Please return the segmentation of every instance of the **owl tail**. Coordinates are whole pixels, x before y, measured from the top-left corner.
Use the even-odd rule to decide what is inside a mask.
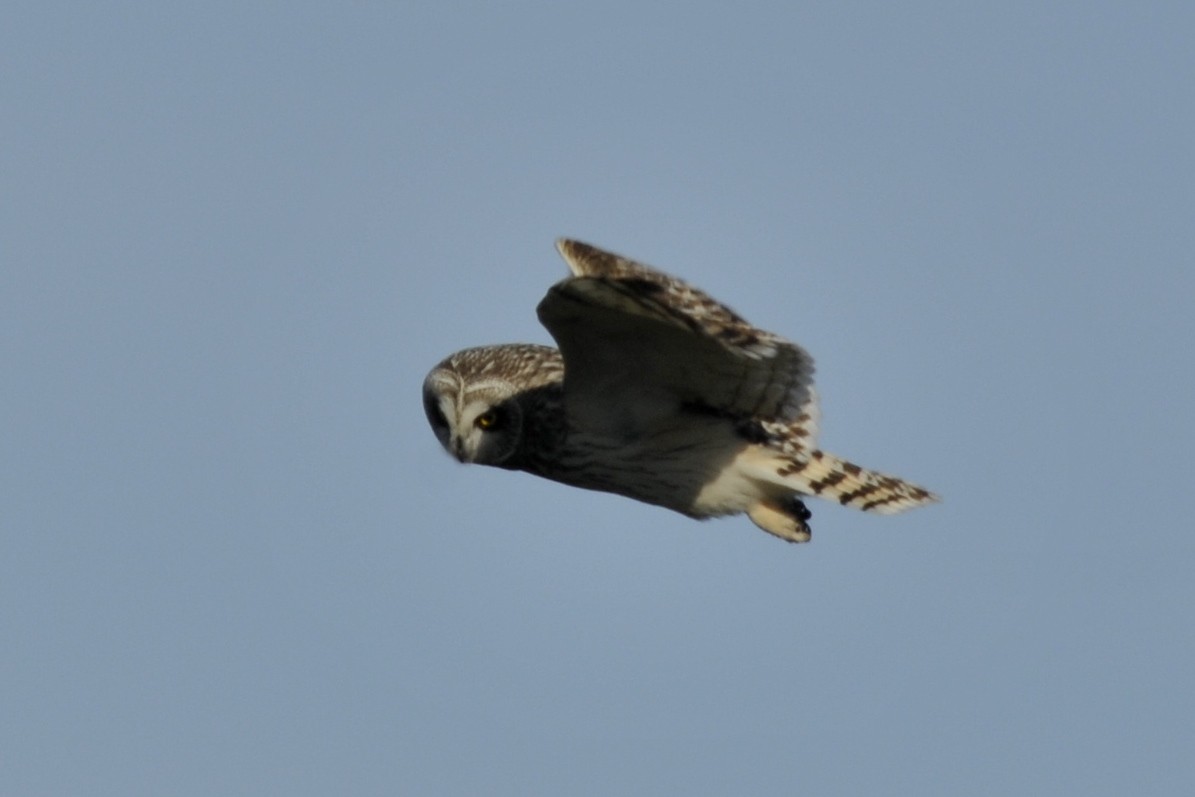
[[[788,465],[780,467],[779,473],[800,492],[838,502],[844,506],[885,515],[891,515],[938,501],[938,497],[924,488],[887,474],[869,470],[816,449],[806,458],[791,460]]]
[[[938,501],[938,497],[924,488],[898,478],[864,468],[822,451],[816,450],[801,458],[784,460],[775,473],[783,479],[781,483],[800,493],[838,501],[842,505],[880,514],[893,514]]]

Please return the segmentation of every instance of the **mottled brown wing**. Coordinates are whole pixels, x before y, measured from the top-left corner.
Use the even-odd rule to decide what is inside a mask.
[[[565,362],[565,397],[567,413],[589,426],[632,435],[675,414],[679,406],[687,405],[739,417],[807,424],[811,443],[816,421],[816,398],[812,388],[813,360],[800,346],[754,326],[701,291],[660,271],[583,243],[563,239],[556,244],[574,275],[553,286],[538,307],[539,318],[557,341]]]

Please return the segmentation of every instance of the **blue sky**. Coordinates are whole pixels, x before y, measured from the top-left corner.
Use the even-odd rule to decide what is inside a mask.
[[[1195,12],[1185,3],[648,4],[578,6],[563,4],[21,4],[7,12],[0,43],[0,685],[0,793],[16,795],[629,794],[1182,794],[1195,788],[1191,522],[1195,211]],[[494,469],[461,467],[441,452],[422,415],[418,387],[431,365],[464,345],[548,340],[533,307],[565,270],[551,246],[561,234],[588,240],[685,276],[758,324],[803,343],[817,359],[826,449],[933,487],[943,505],[882,519],[815,502],[812,545],[786,546],[740,518],[698,523],[666,511]]]

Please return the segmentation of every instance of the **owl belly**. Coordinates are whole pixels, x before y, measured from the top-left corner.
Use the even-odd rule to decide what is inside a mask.
[[[738,458],[752,445],[736,434],[728,423],[712,420],[708,423],[690,424],[631,439],[620,439],[572,434],[554,472],[539,474],[577,487],[614,493],[671,509],[691,517],[700,518],[743,512],[760,498],[760,487],[736,465]]]

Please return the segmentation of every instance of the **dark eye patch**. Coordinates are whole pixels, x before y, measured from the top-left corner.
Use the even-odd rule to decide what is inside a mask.
[[[444,429],[448,428],[448,422],[441,408],[440,403],[437,397],[430,393],[424,393],[424,409],[429,422],[434,428],[440,429]]]

